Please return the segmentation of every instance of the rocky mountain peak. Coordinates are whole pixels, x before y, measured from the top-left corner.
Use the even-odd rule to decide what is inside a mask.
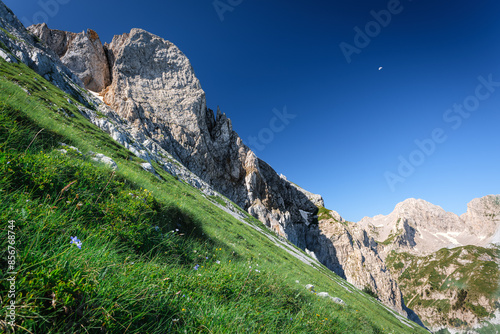
[[[188,58],[172,43],[160,37],[141,29],[133,29],[128,33],[115,36],[110,44],[101,45],[96,33],[90,30],[78,34],[51,30],[44,26],[32,26],[30,30],[61,56],[61,60],[81,78],[87,88],[100,92],[104,102],[122,118],[126,121],[135,139],[147,147],[159,147],[169,153],[200,178],[281,235],[285,236],[299,247],[306,248],[305,227],[314,222],[317,208],[311,200],[322,204],[321,197],[299,189],[279,177],[274,170],[251,151],[232,128],[231,120],[218,108],[216,115],[207,107],[205,95]]]
[[[500,195],[488,195],[483,197],[474,199],[467,204],[467,212],[463,214],[459,217],[468,224],[473,234],[485,241],[493,243],[500,243]]]
[[[399,203],[395,206],[395,211],[398,210],[399,212],[412,211],[410,210],[431,211],[444,211],[442,208],[429,202],[422,199],[409,198]]]

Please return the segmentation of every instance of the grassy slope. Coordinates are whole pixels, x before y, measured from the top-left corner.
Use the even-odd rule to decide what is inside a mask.
[[[323,267],[314,268],[304,264],[270,242],[266,236],[241,223],[215,206],[197,191],[157,168],[161,181],[141,169],[138,159],[81,116],[69,97],[23,65],[8,64],[0,59],[0,178],[1,288],[2,304],[11,302],[6,296],[7,248],[8,220],[15,220],[17,258],[16,263],[17,323],[20,332],[50,333],[61,332],[100,332],[132,333],[191,332],[384,333],[426,332],[417,326],[408,328],[368,296],[357,291],[349,293],[337,283],[341,279]],[[120,167],[116,173],[91,161],[85,154],[90,150],[112,157]],[[316,291],[325,291],[346,301],[348,306],[344,307],[309,293],[302,286],[308,283],[316,285]],[[58,141],[79,147],[83,155],[76,153],[60,154]],[[84,242],[81,249],[69,243],[70,237],[75,235]],[[1,308],[0,321],[5,326],[5,308]]]
[[[498,257],[498,250],[473,246],[465,246],[452,249],[442,249],[431,255],[424,257],[419,257],[404,253],[392,252],[387,258],[387,266],[394,272],[399,272],[398,283],[402,290],[409,307],[414,309],[418,314],[420,309],[431,309],[436,318],[440,324],[456,327],[464,327],[468,326],[455,318],[454,311],[462,310],[471,313],[480,318],[490,317],[495,309],[500,309],[500,304],[496,301],[500,296],[498,285],[500,278],[500,272],[496,261]],[[481,298],[486,298],[489,302],[487,309],[478,303]],[[455,296],[453,301],[446,297],[438,297],[434,296]]]

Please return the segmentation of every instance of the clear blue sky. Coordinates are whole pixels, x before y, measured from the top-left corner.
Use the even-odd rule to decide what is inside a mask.
[[[366,215],[389,214],[398,202],[410,197],[422,198],[458,214],[465,212],[467,202],[476,197],[500,193],[500,19],[500,4],[497,0],[469,1],[402,0],[380,1],[376,0],[298,1],[218,0],[223,21],[214,7],[214,0],[164,0],[160,1],[100,0],[3,0],[24,22],[46,19],[50,28],[79,32],[88,28],[96,29],[103,42],[110,42],[113,36],[138,26],[173,42],[188,56],[207,95],[209,108],[215,109],[218,105],[232,120],[233,127],[247,143],[250,136],[260,137],[266,142],[263,150],[256,150],[257,155],[294,182],[313,192],[323,195],[327,207],[336,210],[346,219],[356,221]],[[355,26],[365,33],[368,26],[370,42],[358,36],[358,47],[348,62],[339,45],[343,42],[355,47]],[[275,121],[272,141],[269,136],[275,108],[281,111],[285,105],[288,113],[297,116],[284,126]],[[381,13],[377,25],[371,11],[379,12],[389,8],[391,19]],[[415,139],[426,142],[425,152],[419,154]],[[400,168],[400,156],[413,165]],[[492,83],[480,86],[479,76]],[[452,106],[465,103],[470,111]],[[44,1],[52,6],[41,7]]]

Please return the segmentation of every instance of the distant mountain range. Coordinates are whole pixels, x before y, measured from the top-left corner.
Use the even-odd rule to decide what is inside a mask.
[[[475,199],[468,203],[467,212],[459,216],[421,199],[408,199],[396,205],[394,211],[386,216],[380,215],[373,217],[365,217],[359,222],[360,226],[368,231],[369,235],[373,237],[384,246],[385,253],[393,249],[404,251],[417,255],[428,255],[442,248],[450,248],[467,245],[486,246],[492,243],[500,243],[500,195],[489,195],[484,197]]]

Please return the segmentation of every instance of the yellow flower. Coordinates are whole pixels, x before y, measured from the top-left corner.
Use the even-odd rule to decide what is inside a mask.
[[[186,311],[184,308],[182,310],[183,312]]]

